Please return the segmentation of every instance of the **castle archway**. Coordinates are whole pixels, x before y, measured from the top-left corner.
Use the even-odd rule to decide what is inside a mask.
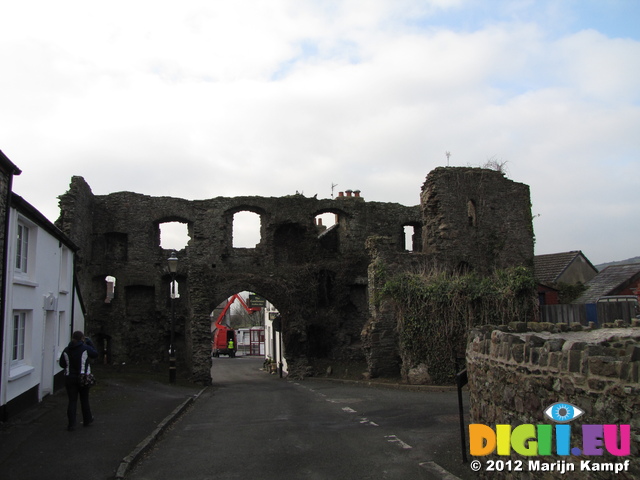
[[[367,360],[371,372],[373,362],[384,363],[395,345],[382,345],[382,340],[392,338],[396,327],[392,318],[376,319],[367,331],[362,330],[376,310],[369,303],[369,266],[374,256],[406,255],[406,244],[411,243],[414,260],[417,252],[449,266],[465,261],[478,272],[531,261],[533,251],[529,188],[504,178],[502,173],[470,168],[439,168],[430,173],[422,188],[420,205],[406,206],[395,203],[369,202],[357,191],[325,199],[298,194],[276,197],[245,196],[192,200],[127,192],[94,195],[83,177],[73,176],[68,192],[58,197],[61,213],[56,225],[79,247],[76,259],[77,278],[86,311],[87,334],[109,339],[111,362],[156,362],[165,355],[171,317],[170,287],[173,282],[166,262],[171,252],[161,246],[160,225],[171,221],[186,224],[188,243],[177,252],[180,262],[175,278],[181,297],[175,302],[179,359],[195,380],[209,382],[211,313],[215,306],[236,292],[246,290],[261,294],[275,304],[282,316],[283,340],[291,375],[300,376],[307,374],[317,359]],[[234,214],[246,211],[260,216],[260,239],[254,248],[236,248],[233,243]],[[320,233],[315,217],[329,213],[338,215],[337,224]],[[404,227],[414,228],[408,243]],[[474,198],[475,210],[468,205],[468,198]],[[105,277],[117,279],[109,285]]]

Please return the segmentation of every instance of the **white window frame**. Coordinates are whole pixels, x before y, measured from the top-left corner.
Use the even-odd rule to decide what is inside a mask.
[[[21,310],[15,310],[13,313],[11,331],[11,367],[22,365],[26,362],[26,340],[27,318],[27,311]]]
[[[12,315],[11,330],[10,361],[10,368],[8,381],[11,382],[30,374],[36,370],[29,362],[31,353],[30,342],[32,314],[32,310],[14,310]],[[16,317],[18,324],[17,329],[16,327]]]
[[[25,285],[32,286],[36,286],[35,280],[36,276],[36,251],[38,232],[38,226],[21,215],[18,215],[17,221],[15,225],[15,232],[14,236],[15,240],[13,247],[15,250],[13,254],[14,282]],[[27,238],[19,234],[28,231]]]
[[[18,221],[16,232],[16,243],[15,266],[16,271],[26,275],[29,273],[29,234],[31,229],[30,226],[21,221]]]

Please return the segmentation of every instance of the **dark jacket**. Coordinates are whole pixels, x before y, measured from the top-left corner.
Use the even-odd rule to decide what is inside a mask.
[[[88,358],[94,358],[98,357],[98,353],[89,339],[87,339],[83,342],[71,341],[67,347],[64,350],[59,360],[59,364],[65,371],[65,376],[78,376],[82,373],[90,373],[90,366],[87,361]]]

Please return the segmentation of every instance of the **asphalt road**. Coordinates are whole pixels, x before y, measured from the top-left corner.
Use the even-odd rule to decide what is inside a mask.
[[[262,359],[247,357],[215,358],[212,370],[213,384],[172,427],[126,478],[133,480],[156,480],[186,478],[199,480],[249,478],[264,480],[313,479],[470,479],[475,477],[461,460],[457,392],[420,392],[365,386],[315,379],[293,382],[261,371]]]

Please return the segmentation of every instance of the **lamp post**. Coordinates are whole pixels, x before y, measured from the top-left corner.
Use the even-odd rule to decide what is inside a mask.
[[[174,250],[171,255],[167,260],[169,269],[171,276],[171,325],[170,338],[169,361],[169,379],[170,383],[176,383],[176,366],[175,337],[175,309],[174,305],[175,299],[175,280],[178,264],[178,259]]]

